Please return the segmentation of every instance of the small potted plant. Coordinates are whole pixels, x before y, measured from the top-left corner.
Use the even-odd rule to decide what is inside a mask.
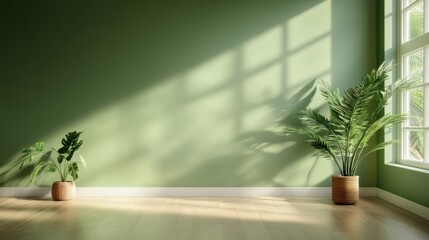
[[[356,173],[359,166],[366,156],[375,151],[382,149],[393,141],[387,141],[372,145],[368,142],[379,130],[401,123],[405,120],[405,115],[399,114],[383,114],[383,110],[392,96],[397,93],[414,85],[415,82],[408,79],[401,80],[389,85],[385,85],[388,75],[388,69],[384,63],[378,69],[374,69],[355,86],[348,89],[342,95],[338,89],[332,89],[327,82],[320,80],[320,90],[329,108],[330,115],[326,116],[312,109],[305,109],[298,111],[297,116],[300,121],[301,126],[285,126],[285,133],[302,135],[314,148],[318,150],[327,158],[333,160],[338,169],[340,174],[332,177],[332,201],[338,204],[354,204],[358,202],[359,196],[359,177]]]
[[[44,142],[37,142],[33,145],[22,150],[22,156],[20,159],[20,170],[26,165],[35,162],[31,174],[31,180],[33,183],[41,172],[55,172],[58,174],[59,180],[54,182],[51,189],[52,197],[54,200],[59,201],[74,199],[76,194],[76,187],[74,182],[78,177],[80,163],[86,169],[86,163],[83,157],[80,155],[80,161],[73,161],[73,157],[76,151],[80,148],[83,143],[83,140],[78,140],[82,132],[73,131],[66,134],[62,141],[62,147],[57,150],[53,149],[44,153],[40,158],[36,159],[36,157],[44,151]],[[53,151],[57,153],[58,156],[54,160],[51,156]],[[73,177],[73,181],[69,180],[69,176]]]

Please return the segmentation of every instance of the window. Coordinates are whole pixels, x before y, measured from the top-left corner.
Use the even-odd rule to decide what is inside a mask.
[[[399,163],[412,166],[429,169],[429,9],[429,0],[402,0],[401,13],[401,22],[402,22],[400,51],[401,73],[402,78],[412,79],[418,81],[418,85],[402,92],[402,112],[408,115],[408,120],[402,124],[401,135],[402,144],[401,151],[401,159]]]

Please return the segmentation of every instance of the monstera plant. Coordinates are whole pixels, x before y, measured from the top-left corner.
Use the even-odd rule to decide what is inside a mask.
[[[383,63],[378,69],[374,69],[355,86],[347,89],[342,95],[338,89],[334,89],[325,81],[321,80],[319,87],[329,109],[329,115],[324,115],[313,109],[303,109],[297,112],[297,116],[301,123],[300,127],[285,126],[285,133],[302,135],[314,148],[327,158],[333,160],[341,176],[334,176],[332,180],[332,196],[334,202],[342,204],[355,204],[359,198],[358,191],[358,177],[356,173],[360,164],[370,153],[382,149],[393,141],[387,141],[376,144],[369,143],[373,136],[380,130],[403,122],[407,116],[400,114],[383,114],[383,110],[392,96],[412,86],[415,82],[409,79],[397,81],[390,85],[386,84],[389,70]],[[350,190],[339,188],[335,188],[339,185]]]
[[[20,159],[20,169],[27,165],[32,164],[31,179],[33,183],[41,173],[57,173],[59,180],[53,183],[52,188],[52,196],[54,200],[67,200],[75,198],[76,187],[74,182],[79,176],[79,166],[81,165],[86,168],[86,163],[83,157],[81,155],[79,161],[74,161],[73,157],[76,151],[80,148],[83,143],[79,138],[82,132],[73,131],[66,134],[61,142],[62,146],[58,150],[54,149],[48,151],[44,153],[44,142],[37,142],[33,145],[25,148],[22,152],[22,156]],[[57,155],[56,158],[52,158],[51,156],[54,151]],[[70,175],[72,177],[73,181],[68,180]],[[42,153],[42,157],[36,157]]]

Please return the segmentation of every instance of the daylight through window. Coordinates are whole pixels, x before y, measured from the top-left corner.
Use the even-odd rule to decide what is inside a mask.
[[[402,0],[401,13],[402,24],[401,35],[400,60],[402,68],[401,73],[402,78],[418,81],[418,85],[402,92],[402,112],[408,115],[408,120],[402,124],[401,137],[402,141],[401,156],[400,164],[423,168],[429,168],[429,147],[424,147],[429,145],[429,60],[429,33],[428,14],[429,0]]]

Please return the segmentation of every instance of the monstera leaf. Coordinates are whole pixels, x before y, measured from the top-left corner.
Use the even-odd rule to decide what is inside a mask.
[[[66,134],[65,138],[63,138],[61,142],[63,146],[57,151],[60,155],[66,155],[63,157],[58,157],[58,162],[61,163],[64,159],[65,158],[68,162],[72,159],[74,154],[76,150],[78,150],[83,143],[83,140],[79,140],[79,137],[82,132],[73,131]]]

